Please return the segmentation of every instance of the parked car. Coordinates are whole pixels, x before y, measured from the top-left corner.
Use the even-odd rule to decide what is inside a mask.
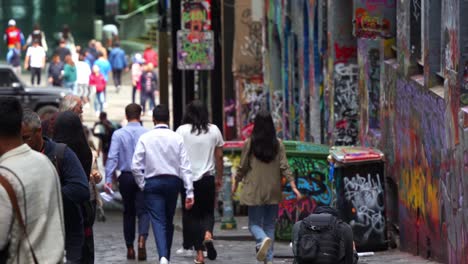
[[[23,106],[31,109],[37,112],[42,119],[44,119],[49,115],[58,111],[59,104],[63,97],[70,93],[67,89],[47,87],[31,87],[22,82],[20,78],[16,75],[11,67],[7,65],[0,65],[0,96],[12,96],[19,99]]]

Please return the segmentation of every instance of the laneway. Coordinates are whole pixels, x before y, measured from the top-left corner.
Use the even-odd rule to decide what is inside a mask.
[[[137,263],[134,261],[126,261],[126,250],[122,232],[122,218],[120,212],[107,212],[107,222],[96,222],[95,228],[96,263]],[[238,217],[238,230],[232,231],[220,231],[218,222],[215,227],[215,236],[222,237],[216,240],[216,245],[218,252],[218,260],[206,263],[231,264],[235,263],[244,264],[256,264],[253,241],[246,241],[249,234],[245,227],[247,223],[245,217]],[[430,261],[398,251],[386,251],[384,252],[377,252],[374,256],[368,257],[362,257],[359,263],[380,264],[380,263],[391,264],[398,264],[407,263],[411,264],[434,263],[438,263]],[[174,253],[182,244],[181,221],[180,214],[178,214],[175,220],[176,229],[172,251],[172,263],[177,264],[193,264],[193,257],[179,256]],[[288,243],[281,242],[275,244],[275,253],[276,251],[275,263],[292,263],[292,254]],[[153,235],[151,234],[148,241],[148,261],[143,263],[157,263],[157,252],[155,246]],[[230,240],[236,238],[244,241],[240,241]]]

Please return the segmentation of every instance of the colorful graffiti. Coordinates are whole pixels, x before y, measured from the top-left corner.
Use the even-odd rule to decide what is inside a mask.
[[[373,38],[382,37],[386,38],[392,36],[391,28],[391,24],[390,20],[381,16],[376,16],[370,15],[366,9],[362,8],[357,8],[355,12],[355,18],[356,22],[355,29],[355,33],[356,37],[369,38]]]
[[[210,70],[214,68],[214,49],[213,34],[211,31],[207,32],[201,32],[196,35],[189,31],[179,30],[177,33],[177,52],[178,56],[177,61],[178,69],[185,70]]]
[[[466,63],[465,61],[464,70],[463,79],[461,93],[461,104],[464,106],[468,105],[468,60]]]
[[[296,157],[290,156],[288,159],[289,164],[296,178],[296,185],[305,198],[297,201],[288,182],[285,185],[283,195],[286,199],[279,204],[279,213],[276,228],[276,238],[283,240],[290,240],[291,236],[292,227],[294,223],[304,218],[314,211],[317,206],[322,205],[333,205],[336,197],[328,177],[329,171],[328,162],[324,159],[316,159],[308,157]]]
[[[207,31],[211,30],[211,0],[181,0],[181,9],[182,25],[183,29],[196,32],[203,31]]]
[[[241,128],[241,138],[244,139],[248,138],[251,134],[253,130],[253,123],[256,116],[259,110],[266,106],[266,95],[264,91],[263,82],[261,79],[252,79],[248,81],[242,79],[238,88],[240,91],[240,108],[241,114],[240,118]]]
[[[339,63],[335,65],[334,82],[335,87],[334,96],[334,118],[335,122],[334,133],[334,145],[338,146],[349,145],[356,145],[358,142],[358,113],[359,109],[357,81],[358,77],[358,66],[355,64],[349,64]]]

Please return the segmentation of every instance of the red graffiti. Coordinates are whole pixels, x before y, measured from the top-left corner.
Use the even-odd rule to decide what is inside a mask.
[[[395,8],[396,6],[396,0],[363,0],[361,1],[366,3],[365,4],[366,8],[370,11],[374,11],[375,10],[380,6],[382,6],[388,8]]]
[[[390,29],[391,31],[391,22],[387,19],[380,16],[371,16],[367,10],[363,8],[357,8],[355,12],[356,22],[356,33],[355,33],[357,37],[370,38],[375,38],[380,36],[387,37],[391,36]]]
[[[349,47],[343,46],[340,47],[337,43],[334,44],[335,48],[336,63],[347,63],[350,59],[355,58],[356,58],[357,54],[357,48],[352,46]]]

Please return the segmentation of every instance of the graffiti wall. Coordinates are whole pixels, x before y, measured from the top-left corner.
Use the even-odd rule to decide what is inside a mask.
[[[358,65],[350,63],[348,64],[342,63],[335,64],[334,81],[334,118],[335,122],[334,133],[334,145],[338,146],[351,145],[356,145],[358,142],[359,116],[358,82]]]
[[[253,126],[254,120],[258,112],[262,107],[266,107],[266,95],[263,84],[263,80],[259,78],[255,78],[250,80],[240,79],[238,80],[237,85],[239,92],[240,115],[239,122],[240,126],[238,131],[240,131],[241,139],[245,139],[249,137],[253,130]]]
[[[296,184],[300,192],[303,194],[304,198],[298,201],[292,191],[289,183],[285,183],[283,194],[285,198],[279,205],[279,213],[276,228],[276,238],[283,240],[290,240],[293,224],[298,221],[306,217],[315,210],[316,207],[322,205],[331,205],[336,197],[328,177],[329,171],[328,162],[324,159],[319,159],[308,157],[300,157],[288,156],[288,162],[296,178]]]
[[[359,251],[386,249],[387,244],[386,239],[385,210],[384,177],[384,170],[383,163],[379,162],[365,165],[351,165],[337,168],[336,172],[339,176],[339,194],[338,204],[341,209],[340,212],[344,220],[352,225],[354,240]]]
[[[296,185],[305,198],[297,200],[293,193],[289,183],[283,177],[283,195],[284,199],[279,205],[279,209],[278,220],[276,226],[276,238],[289,241],[291,237],[291,233],[293,225],[296,221],[301,220],[314,211],[317,206],[322,205],[334,205],[336,202],[336,195],[329,177],[329,168],[328,161],[326,160],[329,150],[328,146],[303,143],[297,142],[286,141],[288,162],[296,180]],[[225,149],[224,156],[232,162],[233,166],[232,172],[234,176],[240,161],[242,142],[238,143],[235,149]],[[238,192],[233,195],[233,200],[238,204],[242,186],[239,186]],[[296,147],[288,146],[290,144]]]
[[[233,71],[235,76],[245,78],[249,78],[255,76],[261,76],[262,72],[263,62],[262,49],[263,45],[262,36],[263,27],[261,21],[254,21],[252,18],[252,0],[235,1],[235,39],[233,61]]]

